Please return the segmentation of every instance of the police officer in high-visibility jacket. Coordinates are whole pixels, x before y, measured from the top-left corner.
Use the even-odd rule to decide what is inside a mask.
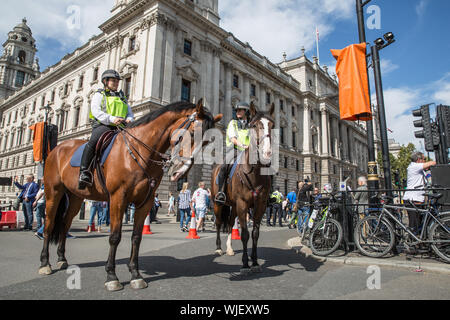
[[[91,137],[83,152],[81,160],[79,182],[78,188],[82,190],[88,187],[92,186],[93,180],[92,174],[90,169],[95,152],[96,145],[100,137],[107,131],[116,129],[120,125],[126,125],[134,120],[134,116],[125,96],[122,90],[118,91],[119,82],[121,78],[118,72],[114,70],[107,70],[102,75],[102,81],[104,88],[97,91],[93,96],[90,107],[90,121],[93,128]]]
[[[249,148],[250,141],[248,122],[250,114],[250,105],[246,102],[238,102],[235,108],[236,114],[236,119],[231,120],[228,125],[226,135],[226,148],[227,146],[225,164],[221,168],[219,172],[218,178],[219,191],[215,197],[215,201],[220,204],[224,204],[226,201],[226,196],[224,192],[225,179],[230,167],[236,160],[238,154]]]
[[[279,219],[279,226],[283,228],[282,221],[282,202],[284,197],[282,193],[279,191],[279,187],[276,187],[275,191],[272,193],[270,197],[272,202],[272,209],[271,213],[273,214],[273,225],[271,226],[276,226],[277,216]],[[270,222],[271,215],[267,215],[267,226],[271,225]]]

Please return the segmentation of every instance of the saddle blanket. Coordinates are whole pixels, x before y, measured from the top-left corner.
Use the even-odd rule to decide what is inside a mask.
[[[85,143],[76,150],[71,159],[70,163],[72,167],[80,167],[81,163],[81,158],[84,150],[87,144],[88,143]],[[101,165],[104,165],[108,156],[117,137],[117,135],[115,135],[108,146],[103,153],[101,159]]]
[[[243,154],[245,153],[243,152],[239,152],[237,156],[235,161],[230,171],[228,179],[229,179],[230,182],[232,178],[233,177],[238,164],[239,164]],[[218,186],[219,182],[219,176],[217,176],[216,179],[216,183]]]

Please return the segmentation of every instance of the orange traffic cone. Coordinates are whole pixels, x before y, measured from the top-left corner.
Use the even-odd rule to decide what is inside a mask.
[[[144,225],[143,231],[143,235],[147,235],[154,234],[151,232],[150,223],[150,215],[148,214],[145,220]]]
[[[234,227],[233,225],[232,234],[232,240],[241,240],[241,238],[239,232],[239,226],[238,219],[236,216]]]
[[[86,231],[89,232],[95,232],[96,230],[95,226],[95,222],[93,222],[92,225],[87,227]]]
[[[188,236],[187,235],[186,239],[200,239],[200,238],[197,233],[196,226],[196,222],[195,211],[193,210],[192,212],[190,228]]]

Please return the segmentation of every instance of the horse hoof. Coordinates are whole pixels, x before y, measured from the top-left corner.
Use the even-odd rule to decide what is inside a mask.
[[[261,266],[257,265],[258,266],[253,266],[251,267],[251,271],[255,273],[261,273],[262,271],[262,270]]]
[[[251,269],[249,268],[243,268],[240,270],[240,274],[246,276],[250,274],[251,273]]]
[[[136,289],[144,289],[148,287],[147,283],[142,279],[137,279],[135,280],[131,280],[130,283],[131,288]]]
[[[42,266],[39,270],[39,274],[42,275],[50,275],[52,274],[52,270],[50,265],[47,266],[43,267]]]
[[[57,262],[57,268],[60,270],[64,270],[68,268],[68,264],[67,261],[61,261]]]
[[[105,285],[106,290],[111,292],[118,291],[123,289],[123,285],[118,281],[117,280],[115,281],[106,282]]]
[[[227,251],[227,255],[230,256],[234,256],[235,255],[234,251]]]
[[[221,250],[216,250],[215,253],[220,256],[224,255],[223,254],[223,251]]]

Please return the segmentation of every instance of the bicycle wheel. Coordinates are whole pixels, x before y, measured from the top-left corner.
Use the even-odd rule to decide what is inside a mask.
[[[360,252],[365,255],[371,257],[381,257],[387,254],[393,248],[395,239],[393,228],[388,222],[383,219],[379,220],[379,218],[374,216],[369,216],[359,221],[354,230],[354,241]]]
[[[322,256],[326,256],[336,251],[341,243],[343,236],[343,231],[342,227],[339,222],[333,219],[329,218],[327,220],[321,221],[314,226],[311,232],[309,240],[309,244],[312,251],[315,255]]]
[[[446,241],[450,241],[450,216],[446,215],[439,219],[443,226],[436,222],[433,225],[430,230],[430,240],[437,241],[438,243],[433,243],[431,246],[437,255],[450,264],[450,242],[442,243],[438,242],[444,240]]]

